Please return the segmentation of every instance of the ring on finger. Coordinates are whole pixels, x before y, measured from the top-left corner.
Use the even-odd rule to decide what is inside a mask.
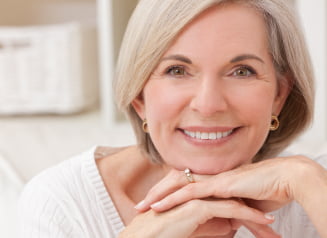
[[[187,167],[184,171],[184,172],[189,183],[195,183],[195,181],[192,174],[191,170],[188,168]]]

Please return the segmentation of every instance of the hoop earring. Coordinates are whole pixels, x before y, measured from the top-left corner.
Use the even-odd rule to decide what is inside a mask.
[[[148,127],[147,120],[145,119],[143,119],[142,128],[145,133],[148,133]]]
[[[273,115],[271,118],[270,132],[271,131],[275,131],[279,128],[280,124],[279,120],[277,116]]]

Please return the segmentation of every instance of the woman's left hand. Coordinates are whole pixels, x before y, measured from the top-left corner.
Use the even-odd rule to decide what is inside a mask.
[[[211,197],[220,198],[241,198],[250,206],[265,212],[269,212],[278,209],[293,200],[301,200],[302,196],[301,191],[304,189],[306,177],[314,174],[319,166],[309,159],[301,156],[295,156],[293,157],[275,158],[256,163],[241,166],[233,170],[210,176],[193,175],[195,179],[196,183],[188,183],[183,172],[174,170],[150,190],[142,203],[136,208],[142,212],[150,208],[158,212],[165,211],[175,206],[186,202],[193,199],[198,199]]]

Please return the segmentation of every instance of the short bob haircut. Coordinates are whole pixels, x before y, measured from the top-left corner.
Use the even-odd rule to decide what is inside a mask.
[[[266,23],[270,52],[279,82],[283,81],[283,75],[287,75],[291,82],[291,88],[290,93],[279,116],[280,126],[278,130],[269,133],[264,144],[253,159],[254,162],[276,155],[284,149],[311,123],[313,115],[314,95],[313,75],[311,63],[303,35],[292,7],[282,0],[164,0],[140,0],[129,22],[120,51],[114,83],[114,89],[116,102],[119,109],[126,113],[133,126],[136,136],[139,145],[153,162],[162,163],[162,158],[152,142],[149,134],[142,132],[142,122],[131,104],[134,99],[141,94],[144,87],[151,74],[155,69],[163,55],[183,28],[208,8],[223,4],[244,4],[257,10],[263,17]]]

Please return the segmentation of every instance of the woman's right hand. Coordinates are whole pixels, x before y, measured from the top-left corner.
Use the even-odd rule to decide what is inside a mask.
[[[141,213],[139,213],[120,235],[119,238],[139,237],[146,238],[163,238],[172,237],[176,238],[215,237],[220,237],[224,238],[233,237],[238,228],[243,225],[253,233],[256,238],[275,238],[279,237],[267,224],[274,222],[262,212],[247,206],[241,201],[230,199],[208,199],[206,200],[192,200],[164,212],[158,213],[152,210]]]

